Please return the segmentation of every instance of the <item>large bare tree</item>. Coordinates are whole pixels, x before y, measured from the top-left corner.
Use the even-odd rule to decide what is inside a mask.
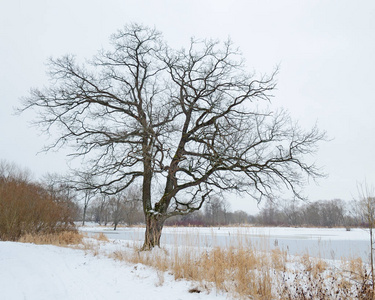
[[[61,133],[48,149],[71,144],[73,156],[84,157],[86,169],[81,171],[93,178],[92,189],[105,193],[116,193],[138,182],[142,184],[142,198],[146,224],[144,250],[160,244],[161,231],[165,220],[174,215],[185,214],[198,210],[211,195],[220,191],[246,192],[258,200],[286,187],[300,198],[300,187],[308,177],[315,178],[321,175],[315,165],[305,163],[304,156],[316,151],[317,143],[325,136],[315,127],[308,131],[301,130],[284,111],[272,112],[263,107],[263,103],[269,104],[275,84],[274,75],[257,77],[245,70],[242,56],[230,41],[222,43],[216,41],[192,39],[187,49],[175,50],[167,46],[158,30],[131,23],[111,37],[112,47],[109,51],[102,50],[90,61],[80,65],[72,54],[49,61],[49,74],[52,81],[48,88],[32,90],[30,96],[24,99],[24,109],[36,108],[40,115],[36,122],[47,130]]]

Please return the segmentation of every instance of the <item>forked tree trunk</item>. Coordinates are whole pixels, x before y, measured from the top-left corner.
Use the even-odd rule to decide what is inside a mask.
[[[159,215],[150,214],[146,214],[146,228],[144,246],[143,244],[142,250],[145,251],[153,249],[156,246],[160,247],[160,239],[165,219]]]

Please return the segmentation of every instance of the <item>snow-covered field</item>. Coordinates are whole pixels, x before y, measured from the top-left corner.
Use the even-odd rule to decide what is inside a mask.
[[[202,293],[189,293],[189,289],[193,288],[194,284],[184,281],[175,281],[171,275],[165,274],[162,285],[156,271],[140,264],[132,265],[110,259],[103,256],[94,256],[83,251],[47,245],[38,245],[9,242],[0,242],[0,299],[5,300],[88,300],[147,299],[182,299],[190,300],[197,299],[227,299],[222,295]]]
[[[121,227],[114,231],[109,227],[93,225],[79,228],[89,234],[104,233],[110,238],[110,242],[103,244],[95,257],[92,251],[64,248],[48,245],[38,245],[9,242],[0,242],[0,299],[9,300],[17,299],[35,300],[52,299],[56,300],[83,299],[199,299],[227,299],[231,296],[216,292],[213,288],[210,293],[205,290],[200,293],[189,293],[190,289],[197,287],[197,283],[181,280],[175,281],[172,275],[167,272],[160,273],[153,269],[140,264],[133,264],[108,258],[105,254],[118,250],[130,249],[134,243],[140,245],[144,235],[144,228],[131,228]],[[193,250],[209,248],[218,245],[222,246],[231,245],[243,241],[254,243],[258,242],[271,248],[278,246],[288,250],[293,255],[305,253],[317,253],[324,257],[321,252],[327,251],[335,260],[340,258],[335,251],[345,251],[353,257],[368,256],[369,237],[367,231],[360,229],[353,229],[349,231],[342,229],[290,228],[223,227],[219,228],[192,228],[166,227],[163,231],[162,247],[166,249],[185,243]]]

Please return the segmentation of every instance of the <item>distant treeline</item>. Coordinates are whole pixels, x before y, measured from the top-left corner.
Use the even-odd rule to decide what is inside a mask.
[[[89,191],[80,191],[66,183],[58,175],[47,175],[42,182],[35,182],[30,179],[27,173],[8,163],[0,162],[0,239],[4,238],[16,240],[23,234],[31,232],[49,232],[69,228],[73,221],[78,222],[90,221],[105,225],[113,225],[115,229],[120,223],[128,226],[145,224],[141,198],[141,188],[135,186],[115,195],[95,194]],[[373,217],[375,213],[375,197],[363,196],[361,200],[348,202],[338,199],[312,202],[294,201],[266,201],[263,207],[257,215],[251,215],[242,210],[232,211],[230,207],[230,202],[221,197],[214,197],[208,200],[202,209],[193,213],[182,216],[176,216],[167,220],[165,225],[186,226],[219,226],[248,224],[264,226],[277,226],[352,227],[369,227],[369,214]]]
[[[228,210],[228,203],[224,200],[220,200],[208,203],[203,211],[195,212],[194,214],[176,218],[167,222],[171,225],[190,225],[213,226],[243,224],[243,223],[265,226],[302,226],[325,227],[335,227],[339,226],[352,227],[362,227],[367,225],[360,211],[356,209],[356,202],[348,203],[338,199],[333,200],[321,201],[307,203],[300,201],[290,201],[283,205],[269,200],[257,215],[250,215],[241,210],[233,212]]]
[[[325,227],[336,227],[340,226],[351,227],[358,227],[367,226],[361,212],[357,207],[357,201],[348,202],[338,199],[332,200],[324,200],[312,202],[292,201],[286,202],[283,204],[279,204],[268,201],[265,206],[255,218],[254,222],[261,225],[278,226],[302,226]]]
[[[252,215],[241,210],[231,211],[229,202],[223,199],[217,198],[213,198],[199,211],[183,216],[176,216],[167,220],[165,225],[176,226],[219,226],[249,224],[265,226],[301,226],[324,227],[365,227],[368,225],[358,209],[356,209],[357,203],[354,201],[348,203],[338,199],[312,202],[294,201],[286,201],[283,205],[274,201],[267,201],[264,206],[257,215]],[[133,191],[123,198],[105,197],[97,197],[91,204],[88,210],[87,220],[107,225],[112,224],[118,224],[135,225],[144,223],[144,219],[142,211],[142,204],[137,191]]]

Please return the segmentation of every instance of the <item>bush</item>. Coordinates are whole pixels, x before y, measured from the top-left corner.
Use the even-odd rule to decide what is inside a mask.
[[[28,234],[47,234],[60,232],[66,230],[71,230],[75,229],[71,212],[67,201],[55,201],[53,196],[42,186],[36,183],[30,182],[24,172],[15,171],[14,167],[4,166],[4,162],[0,167],[0,240],[7,240],[16,241],[22,236]]]

